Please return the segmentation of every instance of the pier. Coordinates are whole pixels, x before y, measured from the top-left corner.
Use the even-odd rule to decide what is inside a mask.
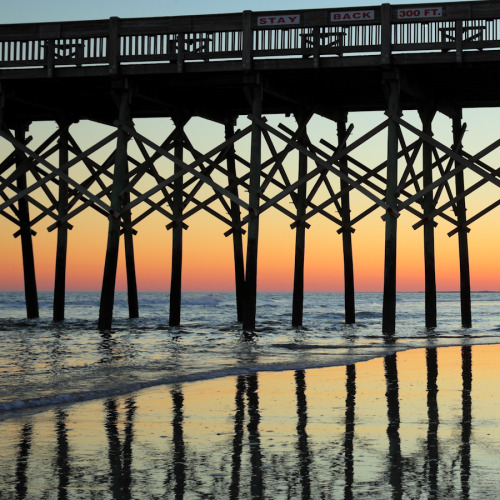
[[[406,211],[415,218],[413,229],[422,231],[425,260],[425,326],[432,329],[437,323],[434,231],[437,224],[446,225],[449,237],[457,237],[460,266],[461,324],[472,326],[468,240],[471,225],[500,204],[498,200],[473,213],[467,209],[467,197],[483,189],[500,188],[498,166],[488,164],[487,155],[500,146],[500,138],[479,151],[466,151],[462,141],[468,129],[461,113],[468,108],[499,108],[498,67],[500,60],[500,5],[492,0],[324,9],[238,13],[211,15],[0,25],[0,215],[11,222],[22,249],[27,317],[37,318],[39,311],[32,239],[39,227],[57,232],[53,321],[64,320],[65,277],[68,235],[76,215],[93,209],[109,221],[98,325],[101,330],[111,329],[119,247],[125,250],[130,318],[139,316],[134,247],[138,224],[153,213],[162,215],[172,240],[169,324],[176,327],[181,321],[183,238],[191,217],[203,210],[227,226],[224,236],[233,240],[237,317],[247,332],[255,329],[260,219],[272,208],[287,216],[295,237],[292,325],[303,325],[304,261],[307,230],[317,217],[326,218],[342,240],[346,323],[356,322],[352,236],[358,222],[376,211],[385,222],[384,296],[381,331],[391,335],[396,329],[397,228],[399,215]],[[195,118],[223,127],[221,138],[205,150],[198,150],[187,126]],[[107,125],[111,131],[89,147],[81,148],[71,126],[84,121]],[[375,137],[384,136],[385,160],[375,166],[358,160],[355,153]],[[367,111],[384,112],[383,120],[354,140],[350,116]],[[171,133],[159,142],[139,131],[135,121],[158,119],[175,124]],[[315,140],[307,131],[315,115],[331,121],[337,132]],[[39,122],[57,123],[57,131],[31,144],[30,125]],[[437,114],[449,119],[449,132],[443,139],[433,125]],[[365,197],[369,206],[356,214],[352,209],[352,193]],[[293,115],[296,125],[293,129],[270,118]],[[417,111],[421,121],[418,126],[407,120],[404,113]],[[297,158],[296,168],[290,168],[290,157]],[[236,127],[244,116],[247,126]],[[106,159],[97,162],[95,152]]]

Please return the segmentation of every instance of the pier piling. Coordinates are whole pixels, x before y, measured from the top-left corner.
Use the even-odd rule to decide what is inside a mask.
[[[387,93],[387,113],[389,117],[387,145],[387,171],[386,202],[389,206],[385,223],[385,252],[382,330],[384,334],[395,334],[396,318],[396,261],[397,239],[397,197],[396,193],[398,181],[398,125],[390,116],[398,116],[400,112],[399,105],[400,88],[398,75],[388,75],[385,81]]]
[[[344,289],[345,321],[346,324],[355,324],[355,300],[354,277],[352,242],[352,229],[350,223],[350,193],[348,189],[348,183],[341,178],[340,183],[341,191],[345,191],[341,198],[342,239],[344,266]],[[347,137],[346,124],[347,116],[342,119],[337,121],[337,130],[339,149],[344,148]],[[344,156],[340,161],[340,170],[347,175],[349,173],[347,156]]]
[[[435,208],[434,204],[433,191],[429,190],[423,197],[424,227],[424,256],[425,278],[425,322],[427,328],[432,328],[437,326],[436,293],[435,256],[434,231],[434,219],[429,216]],[[425,139],[422,146],[422,155],[423,187],[425,188],[433,183],[432,168],[432,147]],[[427,106],[419,110],[422,123],[423,131],[427,136],[432,137],[432,121],[435,113],[435,109]]]
[[[21,198],[18,203],[19,218],[22,253],[25,296],[27,315],[29,319],[39,318],[39,308],[36,279],[32,236],[28,200],[25,198]],[[25,171],[17,178],[17,187],[20,192],[27,188],[26,170],[27,168],[25,153],[17,149],[16,154],[16,168]],[[15,137],[17,141],[24,145],[26,141],[26,128],[24,124],[18,124],[15,130]]]
[[[237,317],[237,321],[243,323],[244,313],[245,272],[242,235],[243,231],[240,226],[241,219],[240,208],[238,204],[233,200],[231,200],[230,209],[231,207],[231,219],[234,229],[232,233],[234,262]],[[235,180],[236,178],[235,151],[234,144],[231,144],[226,158],[229,180],[229,190],[234,196],[238,197],[238,186]],[[225,139],[228,140],[234,135],[234,119],[226,120],[225,127]]]
[[[245,277],[245,310],[243,326],[245,331],[251,331],[255,330],[256,312],[257,286],[257,263],[259,231],[259,211],[261,167],[261,131],[259,126],[254,120],[252,124],[251,140],[250,163],[249,212]],[[260,120],[262,112],[262,88],[258,80],[248,87],[251,95],[252,117]]]
[[[294,278],[293,289],[292,312],[292,326],[302,326],[303,320],[304,281],[305,240],[305,233],[306,227],[305,223],[302,219],[305,214],[306,208],[307,182],[304,182],[298,187],[296,195],[295,202],[297,218],[297,224],[295,228],[296,233],[295,244]],[[307,156],[299,151],[298,180],[303,179],[307,173]],[[298,121],[300,127],[301,121],[299,117]],[[304,125],[304,134],[306,133]],[[304,143],[303,141],[298,141]]]
[[[128,167],[127,149],[128,135],[120,126],[130,122],[130,94],[128,88],[116,89],[117,102],[119,109],[119,126],[116,146],[115,167],[113,177],[113,183],[111,195],[111,212],[108,218],[109,222],[108,237],[99,312],[98,327],[101,331],[111,329],[113,312],[116,277],[119,247],[121,220],[120,212],[124,201],[122,192],[126,182]]]
[[[66,268],[67,258],[68,234],[68,221],[58,221],[57,226],[57,237],[54,290],[53,305],[53,321],[63,321],[65,317]],[[69,123],[66,121],[59,121],[59,168],[63,169],[68,160]],[[59,217],[64,217],[68,210],[68,182],[63,178],[59,179],[58,200],[57,212]]]
[[[468,228],[466,224],[466,199],[464,195],[457,202],[456,207],[458,227],[459,260],[460,278],[460,289],[461,311],[462,326],[469,329],[472,325],[471,300],[471,291],[469,261],[468,238]],[[453,128],[454,146],[459,154],[461,151],[462,124],[460,115],[453,118]],[[463,169],[457,173],[455,180],[456,184],[456,195],[459,196],[463,194],[465,190],[464,177]]]
[[[181,300],[182,278],[183,238],[183,226],[181,220],[183,209],[183,176],[179,176],[174,180],[173,193],[172,212],[173,216],[172,241],[171,285],[170,287],[169,318],[169,326],[179,326],[181,317]],[[183,133],[177,133],[174,143],[174,154],[177,159],[183,160]],[[175,122],[176,128],[181,131],[186,121],[177,119]],[[176,164],[174,167],[174,173],[178,173],[182,168]]]

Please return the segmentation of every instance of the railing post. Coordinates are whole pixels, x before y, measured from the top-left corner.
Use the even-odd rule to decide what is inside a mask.
[[[182,73],[184,68],[184,64],[185,42],[185,37],[184,33],[180,33],[178,34],[177,43],[177,71],[178,73]]]
[[[250,70],[252,66],[252,56],[253,42],[252,19],[252,11],[248,10],[243,12],[242,23],[243,42],[242,55],[242,70]]]
[[[386,3],[381,5],[381,64],[385,66],[391,64],[391,55],[392,35],[391,12],[391,5]]]
[[[55,60],[55,40],[51,39],[45,40],[45,54],[47,73],[48,78],[52,78],[54,74]]]
[[[109,67],[110,74],[117,74],[119,71],[120,42],[119,33],[119,17],[111,17],[109,23],[108,45],[107,51]]]
[[[316,70],[320,67],[320,53],[321,43],[320,32],[320,28],[316,26],[316,27],[313,28],[313,66]]]
[[[457,64],[462,62],[463,47],[463,27],[462,20],[456,20],[455,23],[455,31],[456,53],[456,60]]]

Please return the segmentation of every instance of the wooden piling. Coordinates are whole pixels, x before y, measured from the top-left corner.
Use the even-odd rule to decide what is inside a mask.
[[[169,308],[170,306],[169,323],[170,326],[180,326],[181,306],[182,272],[183,242],[183,230],[182,223],[175,219],[182,217],[183,205],[183,177],[179,176],[174,182],[173,200],[172,209],[174,224],[172,230],[172,255],[171,278],[170,295]],[[183,134],[177,134],[175,141],[174,152],[176,158],[183,159],[183,145],[182,138]],[[181,167],[175,165],[174,172],[177,173]],[[177,122],[176,126],[183,127],[183,123]]]
[[[293,290],[292,315],[292,326],[302,326],[303,320],[304,281],[305,240],[305,233],[306,227],[305,223],[302,219],[305,215],[307,203],[306,197],[307,193],[307,183],[305,182],[298,187],[295,201],[297,217],[297,224],[295,228],[296,233],[295,246],[294,277]],[[307,173],[307,157],[304,153],[299,153],[298,180],[304,178]]]
[[[28,319],[39,318],[39,309],[36,280],[34,258],[28,200],[23,197],[18,202],[19,217],[24,279],[25,298],[27,314]],[[24,145],[26,141],[24,124],[18,124],[15,129],[15,139]],[[17,187],[20,192],[27,188],[27,177],[25,172],[17,180]],[[25,156],[23,152],[16,150],[16,167],[19,169],[25,160]]]
[[[431,190],[423,196],[424,232],[424,256],[425,278],[425,322],[427,328],[431,328],[436,327],[437,323],[436,292],[435,256],[434,229],[434,219],[427,216],[434,211],[434,204],[433,191]],[[424,141],[422,147],[423,188],[429,186],[433,181],[432,168],[432,147],[428,142]],[[423,132],[428,136],[432,136],[432,122],[435,112],[431,107],[425,107],[419,111],[422,123]]]
[[[243,322],[244,314],[244,301],[245,279],[244,260],[242,236],[242,231],[240,227],[241,214],[239,205],[235,201],[231,201],[231,220],[235,229],[232,233],[235,277],[237,316],[237,322]],[[236,178],[235,152],[234,145],[231,144],[226,160],[228,173],[229,177]],[[226,121],[225,128],[225,139],[227,140],[234,135],[234,119]],[[229,191],[238,198],[238,184],[230,182]]]
[[[134,243],[133,242],[134,231],[131,227],[131,211],[127,210],[123,215],[124,231],[124,241],[127,285],[127,293],[129,312],[129,318],[135,318],[139,317],[138,293],[136,276],[135,265]],[[130,196],[128,192],[124,194],[124,205],[128,204],[130,200]]]
[[[119,244],[121,219],[118,214],[123,206],[123,195],[121,194],[125,185],[127,177],[127,147],[128,137],[126,133],[123,129],[119,128],[118,132],[112,190],[111,195],[111,210],[109,216],[109,223],[107,247],[101,293],[98,326],[99,330],[106,330],[111,328],[112,322]],[[130,112],[129,103],[130,95],[128,89],[124,88],[117,90],[119,109],[119,123],[128,124],[130,120]]]
[[[245,282],[245,310],[243,326],[244,330],[252,332],[255,328],[257,288],[257,262],[259,227],[259,216],[258,212],[259,204],[259,197],[261,170],[261,130],[257,124],[253,121],[251,136],[250,173],[249,200],[250,209],[248,227]],[[252,116],[260,119],[262,112],[262,87],[257,83],[251,86],[252,104]]]
[[[347,190],[341,197],[341,215],[343,227],[342,234],[343,255],[344,265],[344,292],[345,324],[355,324],[355,301],[354,278],[353,262],[352,241],[352,233],[350,225],[350,191],[346,189],[348,185],[346,181],[341,178],[340,183],[341,190]],[[337,131],[339,147],[345,147],[346,133],[346,123],[347,115],[345,118],[337,121]],[[343,157],[340,162],[340,170],[348,175],[348,162],[346,157]]]
[[[459,230],[458,232],[459,254],[460,278],[461,319],[463,327],[468,328],[472,327],[471,304],[470,271],[469,266],[468,233],[468,229],[466,226],[466,202],[465,197],[457,201],[456,212]],[[461,116],[453,117],[453,130],[454,144],[459,154],[461,151],[461,131],[462,127],[461,120]],[[455,177],[456,187],[456,195],[459,196],[465,191],[464,180],[464,174],[462,169]]]
[[[66,274],[68,235],[68,221],[58,222],[57,231],[57,237],[54,290],[53,305],[53,321],[62,321],[65,317],[65,296]],[[66,122],[59,122],[59,167],[61,170],[68,161],[68,154],[69,124]],[[63,217],[68,212],[68,183],[64,178],[59,178],[58,201],[58,216]]]
[[[396,260],[397,238],[397,218],[395,212],[397,208],[397,197],[396,193],[398,178],[398,124],[391,119],[388,124],[387,169],[386,202],[390,207],[387,212],[385,228],[385,256],[382,331],[386,334],[395,334],[396,316]],[[390,75],[386,81],[388,96],[387,112],[389,117],[399,115],[399,82],[396,75]]]

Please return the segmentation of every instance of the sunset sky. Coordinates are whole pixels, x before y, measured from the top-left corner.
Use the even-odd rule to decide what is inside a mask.
[[[111,16],[136,17],[220,13],[242,11],[337,7],[357,5],[351,2],[319,0],[307,5],[298,1],[227,1],[205,2],[191,0],[147,1],[98,1],[77,2],[18,0],[3,10],[2,23],[59,21],[107,18]],[[187,221],[189,228],[184,234],[183,289],[187,291],[234,290],[232,240],[223,236],[228,227],[208,214],[200,212]],[[100,290],[107,235],[107,218],[88,210],[71,221],[75,227],[69,234],[67,290]],[[292,290],[295,232],[290,227],[290,219],[271,209],[262,215],[260,225],[258,289],[262,291],[288,291]],[[306,234],[306,259],[305,282],[306,291],[343,291],[342,238],[336,232],[337,226],[317,214],[310,221],[311,227]],[[170,281],[171,233],[165,229],[166,220],[156,213],[137,226],[138,234],[134,240],[139,291],[168,290]],[[357,224],[353,239],[356,291],[382,291],[383,285],[384,235],[383,210],[379,209]],[[473,224],[469,236],[472,290],[498,290],[500,274],[500,240],[496,222],[499,214],[498,208]],[[418,291],[424,289],[423,254],[423,230],[410,227],[418,220],[413,215],[403,213],[398,222],[398,291]],[[436,231],[436,262],[438,291],[459,289],[458,246],[457,235],[449,238],[446,233],[454,228],[445,220],[438,220]],[[0,223],[2,242],[2,264],[0,290],[23,290],[20,240],[12,237],[16,227],[2,216]],[[35,227],[37,234],[34,240],[38,290],[53,290],[56,231],[49,233],[46,228],[51,222],[45,219]],[[497,122],[498,110],[464,110],[464,120],[468,125],[464,140],[464,148],[473,155],[498,138],[491,124]],[[222,141],[224,132],[221,126],[198,120],[189,128],[189,137],[207,151]],[[385,152],[385,132],[353,156],[369,165],[376,166],[383,160]],[[347,121],[354,124],[353,141],[385,118],[382,113],[351,113]],[[111,130],[82,122],[71,129],[78,142],[93,144]],[[468,218],[498,198],[498,188],[485,186],[468,201]],[[325,120],[315,120],[307,130],[316,141],[323,137],[336,145],[336,124]],[[137,123],[138,128],[158,143],[165,139],[172,122],[166,118],[160,125],[166,132],[158,132],[159,123]],[[434,122],[435,138],[451,147],[451,120],[441,115]],[[33,124],[30,131],[36,143],[42,142],[54,129],[54,123]],[[353,218],[368,205],[362,195],[354,194],[351,205]],[[125,290],[125,271],[121,251],[117,289]],[[290,157],[285,165],[293,182],[297,169],[296,158]],[[500,152],[495,151],[483,160],[497,169]],[[418,116],[409,111],[402,116],[418,126]],[[0,141],[0,159],[12,149]],[[283,121],[291,126],[294,122],[290,118],[274,117],[273,124]],[[244,142],[236,147],[240,155],[249,157]],[[361,5],[381,5],[376,1],[364,0]],[[287,200],[282,204],[292,211],[293,207]],[[243,118],[237,126],[242,127],[247,124]],[[470,182],[478,179],[471,175]]]

